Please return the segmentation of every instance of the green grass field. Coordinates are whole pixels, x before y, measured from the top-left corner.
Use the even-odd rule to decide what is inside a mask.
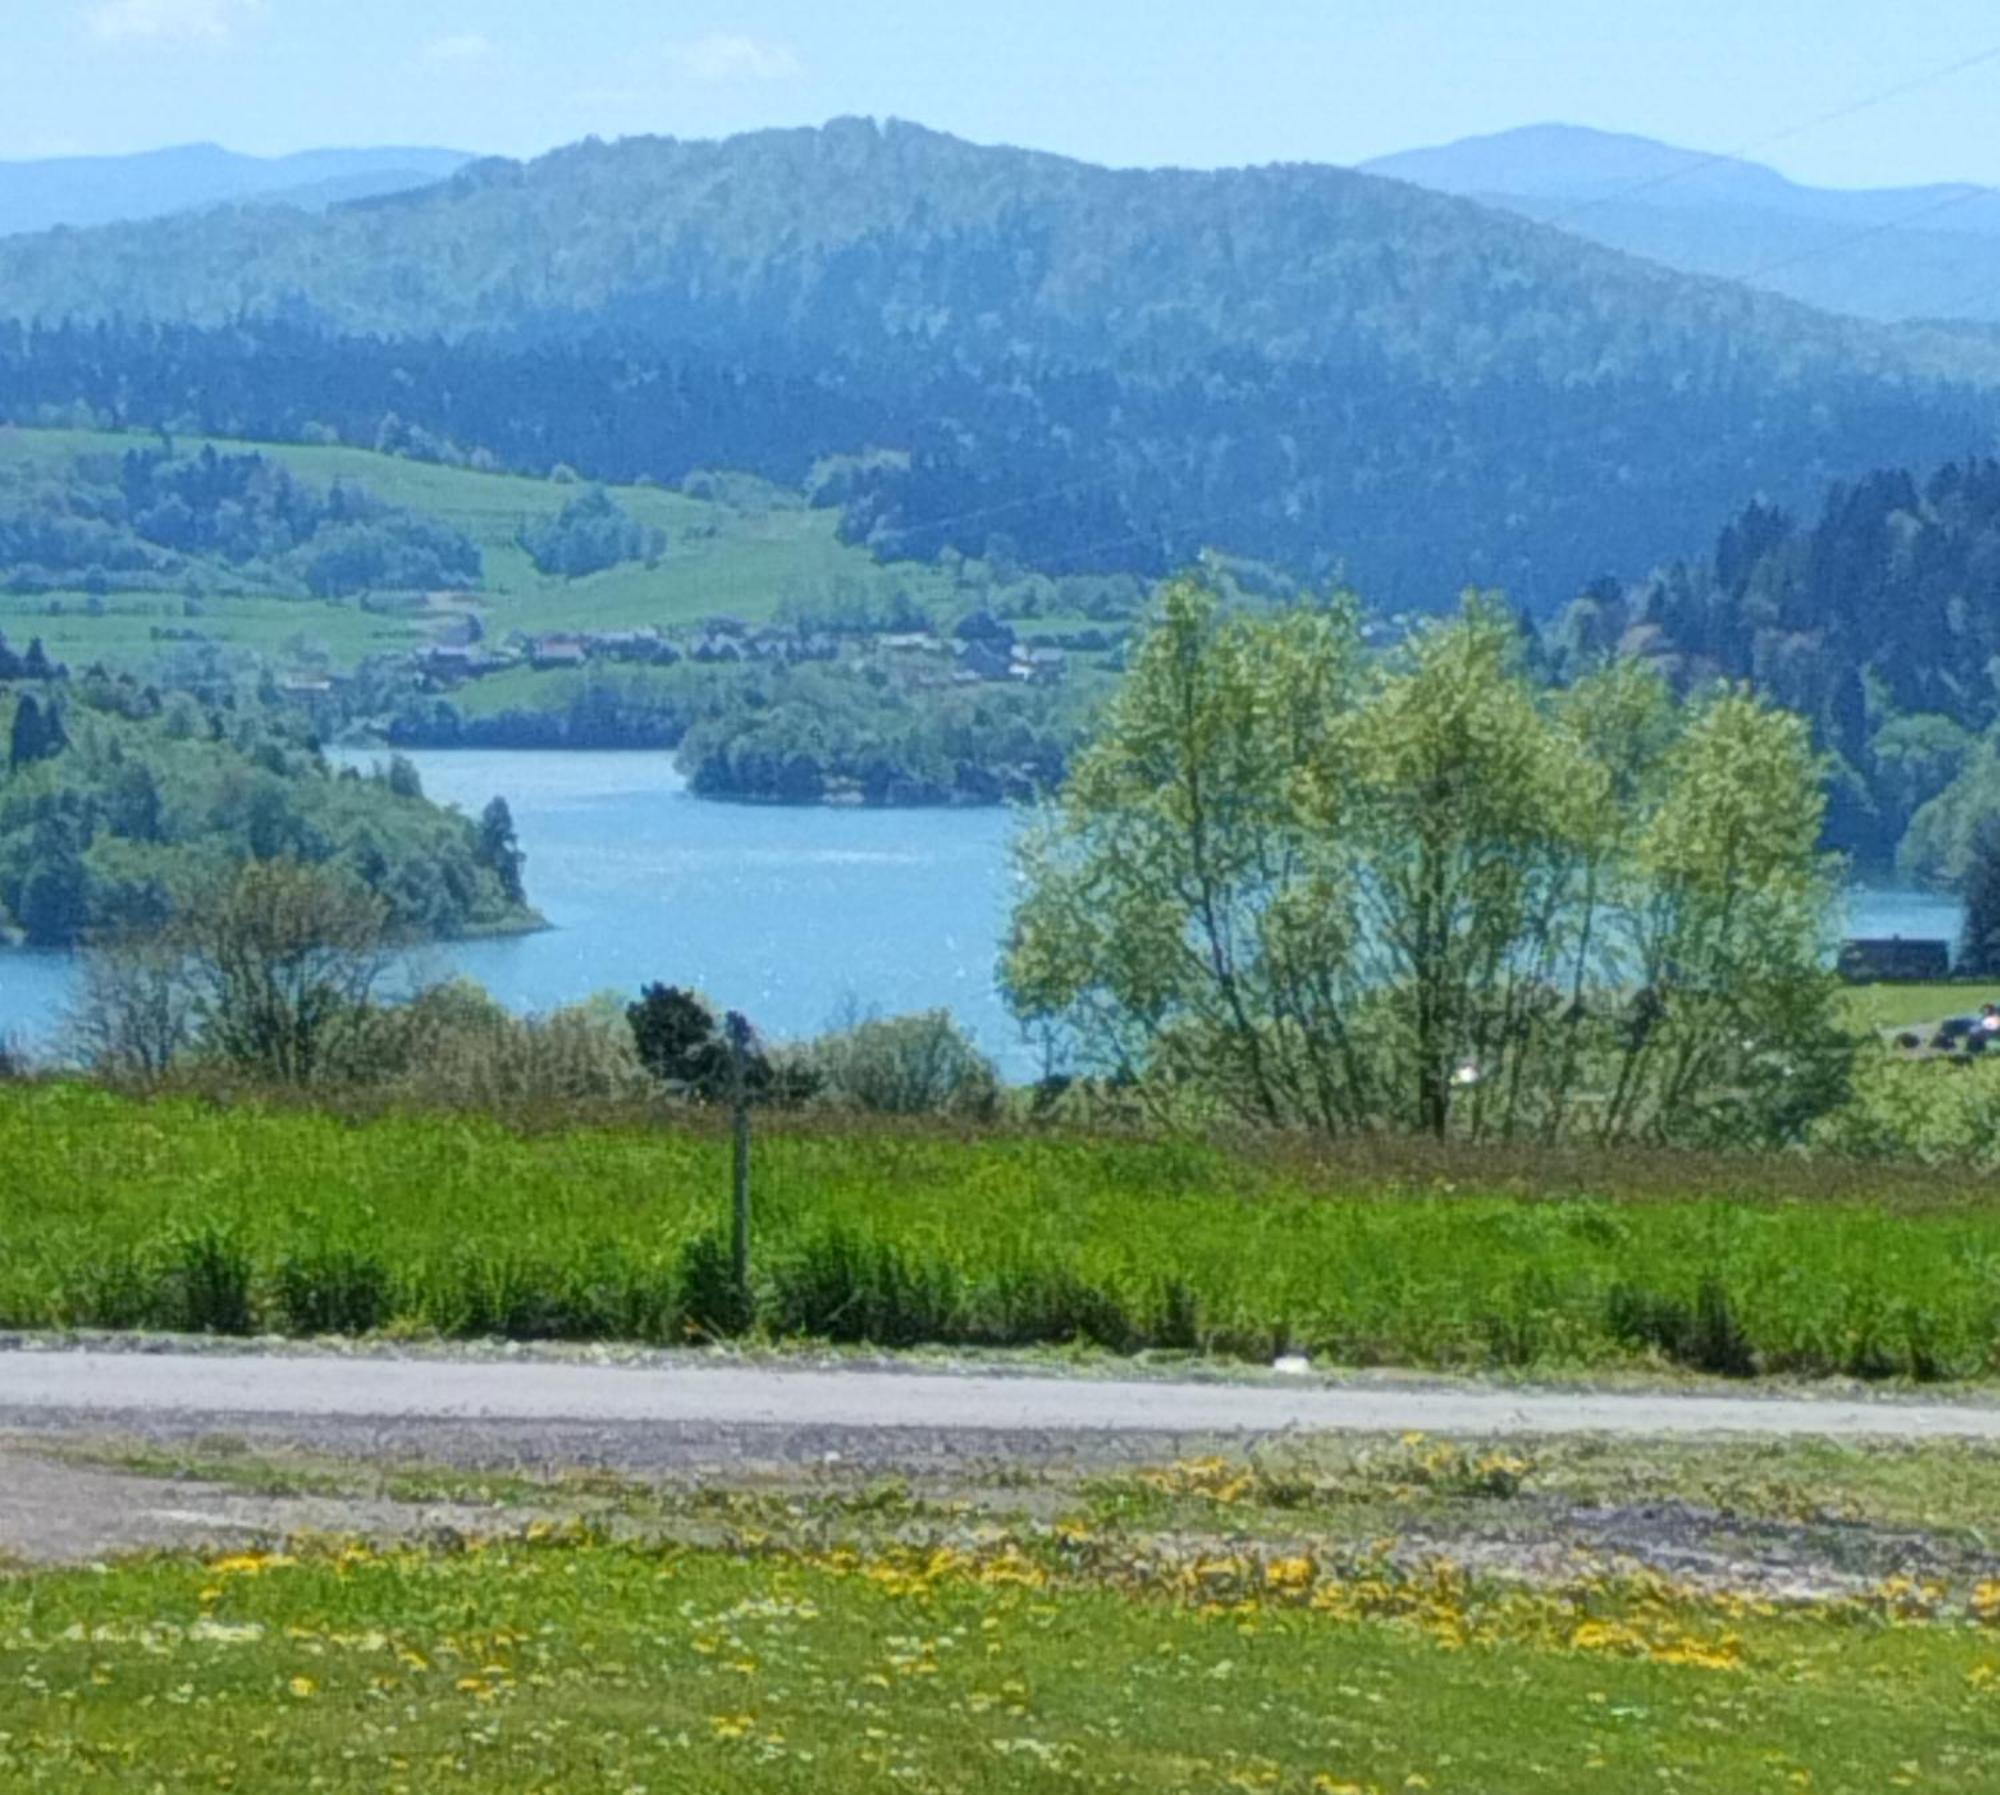
[[[788,599],[821,596],[836,588],[887,594],[898,588],[944,592],[947,577],[923,566],[885,568],[837,539],[838,514],[808,508],[794,495],[741,478],[737,503],[707,502],[655,487],[615,487],[615,498],[636,520],[667,531],[669,551],[655,569],[633,563],[573,582],[540,575],[514,540],[525,521],[557,512],[579,489],[550,481],[456,469],[348,448],[216,441],[217,452],[260,452],[319,486],[338,480],[365,487],[385,501],[438,516],[472,536],[484,554],[487,586],[478,603],[490,637],[576,628],[686,627],[718,614],[765,621]],[[59,595],[61,615],[50,615],[50,598],[0,595],[0,630],[18,641],[39,633],[52,654],[79,665],[147,666],[163,652],[153,627],[198,628],[218,642],[272,654],[284,665],[297,640],[322,646],[343,666],[369,652],[408,647],[425,632],[409,618],[368,614],[355,604],[279,598],[203,599],[204,617],[184,620],[177,594],[111,593],[103,600],[104,616],[90,616],[82,595]],[[155,437],[0,427],[0,465],[58,465],[85,453],[120,453],[155,442]],[[176,449],[198,453],[206,439],[180,438]]]
[[[1781,1608],[1753,1595],[1588,1573],[1540,1585],[1488,1581],[1440,1563],[1413,1569],[1325,1544],[1296,1513],[1283,1545],[1246,1540],[1217,1501],[1186,1532],[1162,1536],[1073,1514],[1051,1524],[987,1523],[886,1503],[788,1528],[769,1503],[717,1511],[706,1545],[540,1529],[450,1550],[340,1543],[0,1577],[0,1784],[83,1795],[228,1789],[246,1795],[620,1790],[1009,1791],[1083,1788],[1348,1795],[1528,1790],[1877,1793],[1893,1787],[1990,1792],[2000,1740],[2000,1586],[1899,1585]]]
[[[1956,1016],[1975,1014],[1987,1001],[2000,1001],[2000,983],[1992,987],[1961,981],[1938,984],[1880,984],[1852,987],[1846,994],[1847,1011],[1857,1026],[1878,1030],[1922,1028]]]
[[[1530,1155],[1314,1161],[1182,1143],[1004,1133],[968,1137],[818,1124],[769,1132],[757,1155],[757,1327],[776,1337],[1003,1346],[1084,1340],[1115,1350],[1206,1350],[1261,1360],[1294,1346],[1332,1363],[1464,1368],[1680,1365],[1715,1371],[1978,1379],[2000,1374],[2000,1204],[1986,1184],[1800,1162],[1559,1161]],[[0,1091],[0,1327],[88,1326],[311,1333],[390,1329],[456,1336],[674,1341],[730,1315],[716,1247],[728,1187],[726,1140],[704,1129],[575,1127],[526,1136],[474,1117],[392,1117],[359,1123],[324,1114],[125,1099],[79,1087],[17,1086]]]

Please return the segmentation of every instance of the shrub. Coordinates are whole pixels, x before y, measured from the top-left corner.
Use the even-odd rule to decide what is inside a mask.
[[[730,1049],[711,1007],[695,993],[655,983],[643,989],[638,1001],[627,1007],[626,1018],[637,1059],[652,1077],[671,1090],[700,1099],[713,1100],[729,1095],[733,1077]]]
[[[974,1319],[968,1323],[967,1338],[970,1343],[1011,1346],[1064,1342],[1087,1342],[1118,1352],[1131,1352],[1144,1342],[1141,1333],[1118,1298],[1061,1265],[1018,1264],[998,1274],[974,1299]]]
[[[679,1312],[685,1333],[716,1340],[748,1334],[755,1322],[754,1304],[736,1282],[730,1243],[705,1233],[689,1239],[682,1248],[677,1269]]]
[[[959,1283],[951,1268],[937,1263],[915,1264],[891,1243],[867,1243],[846,1229],[833,1229],[815,1237],[780,1262],[773,1279],[769,1319],[778,1332],[840,1341],[902,1347],[952,1339],[958,1330]]]
[[[391,1315],[392,1289],[389,1274],[375,1258],[347,1247],[308,1247],[287,1254],[279,1264],[275,1280],[275,1301],[285,1329],[292,1334],[306,1336],[371,1333],[384,1325]]]
[[[815,1042],[808,1052],[829,1098],[864,1111],[893,1115],[947,1114],[972,1118],[991,1118],[999,1106],[1000,1082],[995,1067],[958,1028],[948,1011],[938,1010],[916,1015],[867,1021]]]
[[[474,987],[453,986],[417,999],[402,1022],[401,1068],[390,1082],[398,1095],[427,1105],[508,1110],[523,1106],[640,1100],[651,1090],[630,1035],[618,1017],[590,1005],[568,1007],[545,1017],[512,1017]]]
[[[255,1331],[256,1319],[253,1298],[254,1266],[241,1237],[229,1226],[207,1222],[171,1233],[162,1256],[161,1301],[156,1310],[156,1321],[173,1331],[245,1337]]]
[[[519,1251],[467,1249],[454,1260],[435,1312],[442,1331],[464,1337],[533,1341],[541,1340],[586,1341],[614,1337],[620,1306],[613,1286],[593,1277],[589,1264]]]
[[[1187,1283],[1177,1277],[1162,1281],[1156,1292],[1152,1315],[1148,1325],[1150,1344],[1157,1348],[1188,1351],[1200,1350],[1202,1343],[1198,1298]]]
[[[1677,1364],[1718,1375],[1734,1377],[1753,1377],[1757,1370],[1756,1356],[1723,1283],[1712,1275],[1702,1278],[1692,1307],[1676,1299],[1661,1297],[1620,1283],[1607,1294],[1606,1320],[1611,1333],[1635,1346],[1650,1347]]]

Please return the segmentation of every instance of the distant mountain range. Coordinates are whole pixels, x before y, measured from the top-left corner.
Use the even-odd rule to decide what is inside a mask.
[[[1931,318],[2000,322],[2000,190],[1969,184],[1854,190],[1805,187],[1756,162],[1686,150],[1645,138],[1551,123],[1397,154],[1362,165],[1365,172],[1497,206],[1685,272],[1737,280],[1832,311],[1888,322]]]
[[[1328,579],[1342,572],[1385,608],[1447,604],[1466,583],[1504,587],[1536,611],[1554,609],[1600,571],[1643,568],[1688,551],[1753,496],[1816,505],[1829,481],[1882,465],[1928,466],[2000,438],[2000,332],[1881,327],[1660,267],[1494,209],[1367,174],[1310,165],[1213,172],[1111,170],[1023,150],[978,146],[912,125],[848,121],[713,142],[586,142],[525,164],[480,161],[435,186],[319,213],[214,209],[142,223],[0,240],[0,416],[352,443],[615,479],[679,480],[701,468],[738,467],[807,488],[884,558],[974,554],[1055,571],[1159,571],[1212,546]]]
[[[149,219],[220,204],[259,201],[320,210],[331,204],[410,190],[446,178],[473,158],[459,151],[425,148],[330,149],[267,159],[236,154],[208,143],[132,155],[0,162],[0,237],[61,227],[79,228]]]

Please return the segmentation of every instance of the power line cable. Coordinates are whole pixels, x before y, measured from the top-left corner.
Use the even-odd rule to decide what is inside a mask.
[[[1603,205],[1673,183],[1844,120],[2000,58],[2000,43],[1747,143],[1737,149],[1698,157],[1696,161],[1586,201],[1549,218],[1533,220],[1553,228]],[[1127,477],[1121,472],[1063,484],[1047,491],[911,524],[896,531],[900,538],[944,535],[967,524],[1030,510],[1045,504],[1118,485]],[[1894,227],[1877,226],[1775,266],[1787,268],[1820,253],[1832,253],[1847,243]],[[1934,209],[1943,210],[1995,190],[1986,187],[1941,203]],[[1746,276],[1712,276],[1746,283],[1765,271],[1754,271]]]
[[[1687,179],[1715,167],[1739,162],[1747,157],[1880,106],[2000,59],[1999,43],[1958,60],[1770,134],[1749,141],[1732,150],[1701,155],[1693,161],[1622,188],[1581,202],[1541,222],[1556,227],[1598,208]]]
[[[1868,111],[1947,79],[2000,60],[2000,44],[1994,45],[1780,130],[1749,141],[1735,150],[1705,155],[1682,166],[1577,204],[1551,217],[1530,220],[1553,229],[1605,205],[1683,180]],[[1989,196],[2000,190],[1983,184],[1956,191],[1903,216],[1864,227],[1813,248],[1737,273],[1704,277],[1745,286]],[[1059,485],[1046,491],[902,526],[895,532],[900,539],[947,534],[967,524],[1025,511],[1062,499],[1122,485],[1128,475],[1120,471]],[[1138,530],[1070,550],[1041,566],[1044,571],[1119,547],[1160,541],[1156,531]],[[1260,498],[1203,517],[1186,527],[1199,531],[1260,508],[1270,500]],[[1488,445],[1501,450],[1545,439],[1539,433],[1517,445]]]
[[[1839,253],[1859,243],[1884,235],[1901,231],[1922,220],[1994,195],[1997,189],[1987,186],[1978,186],[1961,191],[1909,213],[1854,230],[1827,243],[1761,264],[1745,272],[1719,277],[1747,285],[1828,255]]]

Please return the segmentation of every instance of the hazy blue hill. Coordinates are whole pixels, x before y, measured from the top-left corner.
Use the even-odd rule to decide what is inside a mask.
[[[1650,139],[1560,125],[1542,125],[1389,156],[1364,165],[1364,171],[1506,209],[1685,272],[1744,281],[1824,309],[1890,322],[1936,316],[2000,320],[2000,192],[1971,184],[1856,190],[1809,188],[1757,163],[1676,148]]]
[[[266,159],[236,154],[209,143],[126,156],[0,162],[0,236],[36,232],[63,226],[79,228],[159,217],[182,211],[247,200],[277,200],[309,208],[405,190],[440,180],[471,160],[460,151],[420,148],[334,149]]]
[[[913,126],[852,121],[715,142],[586,142],[530,163],[474,163],[440,185],[323,214],[241,207],[0,242],[0,311],[35,327],[0,335],[0,408],[17,417],[378,444],[420,454],[483,447],[511,466],[672,481],[701,466],[738,466],[812,490],[881,556],[931,559],[947,547],[1072,572],[1111,565],[1153,571],[1213,545],[1327,576],[1342,566],[1384,604],[1439,604],[1466,581],[1504,585],[1535,607],[1562,602],[1590,575],[1679,553],[1755,492],[1809,504],[1830,479],[1878,464],[1943,459],[2000,428],[2000,345],[1966,332],[1897,333],[1654,265],[1461,199],[1352,171],[1300,165],[1220,172],[1112,171],[1037,153],[977,146]]]
[[[855,354],[872,340],[993,359],[1014,354],[1196,356],[1237,344],[1288,361],[1383,348],[1432,378],[1466,378],[1543,363],[1552,351],[1583,363],[1621,347],[1737,335],[1739,357],[1777,365],[1890,358],[1889,340],[1599,252],[1464,203],[1340,169],[1299,165],[1216,172],[1112,171],[1037,153],[976,146],[916,127],[844,120],[822,130],[772,131],[719,142],[585,142],[530,163],[476,162],[442,185],[313,218],[202,212],[72,236],[0,244],[0,309],[18,317],[157,317],[208,323],[306,310],[331,327],[409,336],[572,333],[581,322],[672,342],[763,332]]]

